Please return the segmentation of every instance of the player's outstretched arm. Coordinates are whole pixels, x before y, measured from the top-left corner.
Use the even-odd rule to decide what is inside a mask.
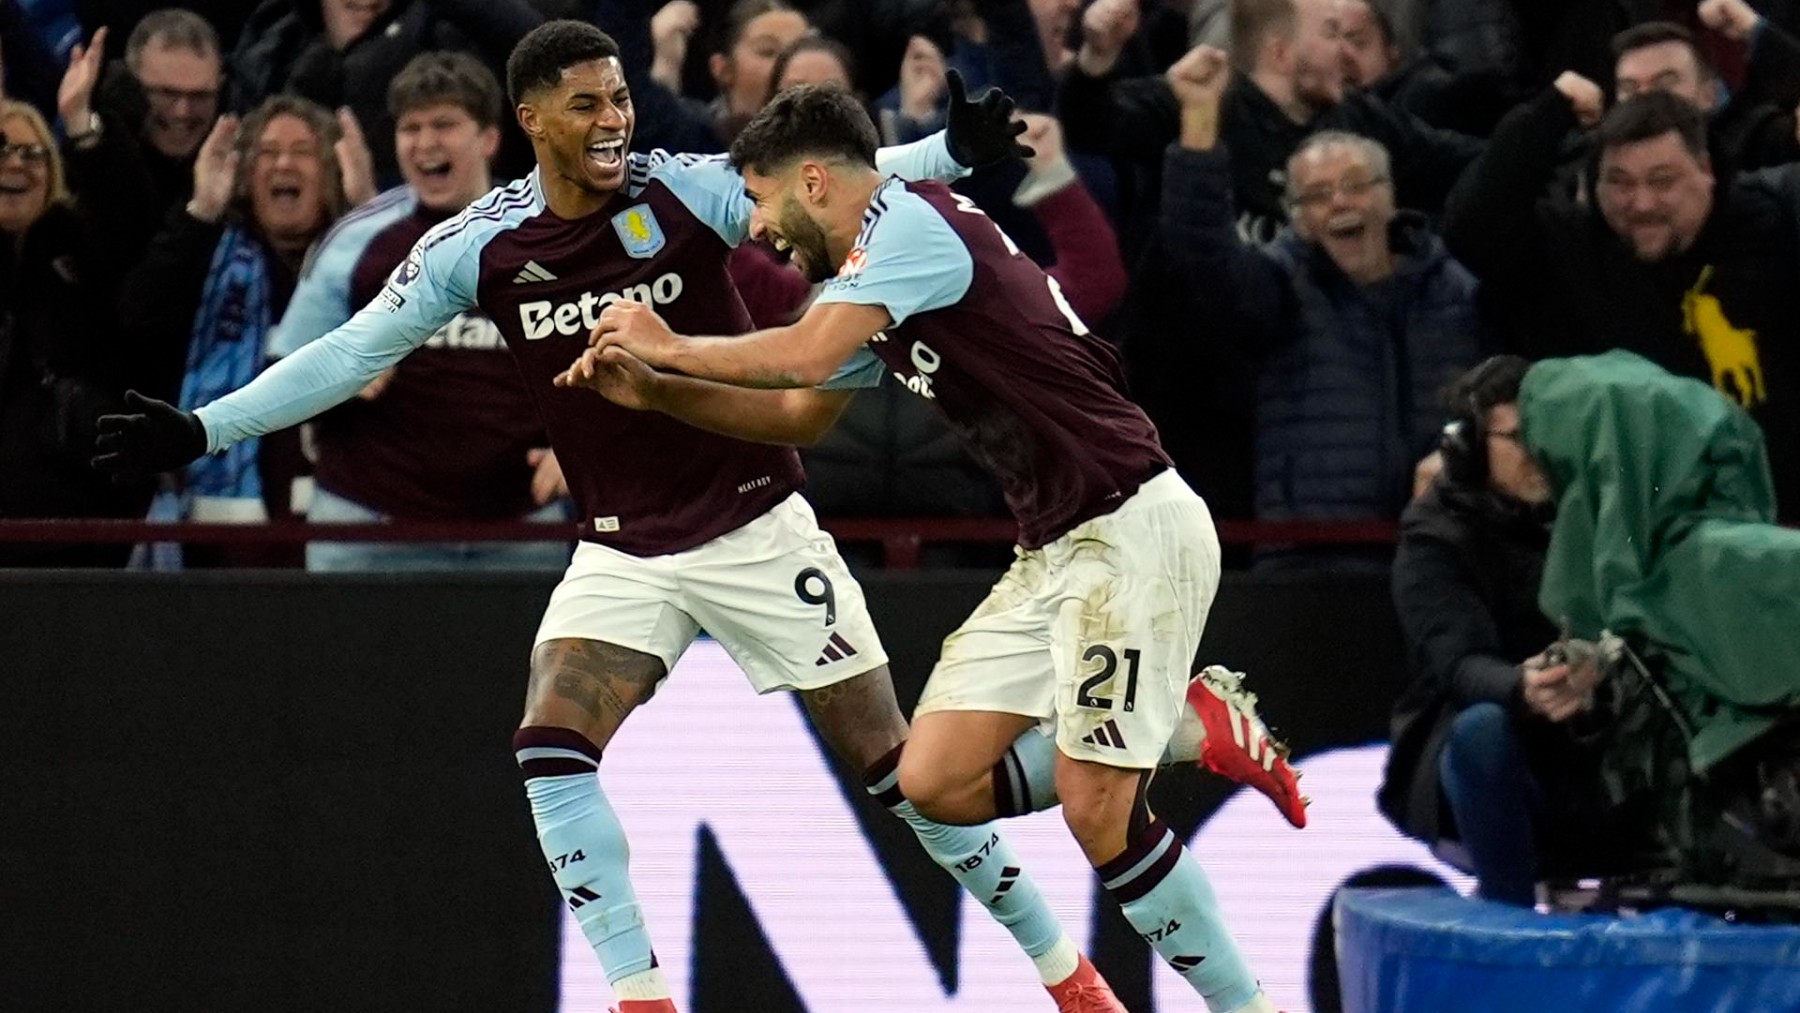
[[[593,350],[601,353],[618,346],[654,368],[741,387],[770,388],[816,387],[826,382],[869,340],[889,325],[891,319],[885,306],[838,302],[816,302],[795,324],[757,331],[741,337],[685,337],[676,335],[653,309],[637,302],[620,301],[605,308],[589,339]],[[571,370],[579,374],[589,357],[584,356]]]
[[[951,69],[947,78],[951,96],[944,130],[909,144],[879,148],[876,153],[877,171],[909,180],[953,181],[967,176],[972,169],[1035,153],[1018,140],[1026,125],[1013,117],[1015,102],[998,88],[990,88],[975,99],[969,98],[959,73]],[[634,164],[646,167],[650,178],[662,181],[688,209],[732,247],[747,240],[753,204],[744,194],[742,176],[724,156],[675,155],[657,150]]]
[[[843,412],[853,391],[800,388],[773,390],[744,388],[657,371],[616,345],[603,350],[589,349],[578,363],[556,378],[556,385],[586,387],[629,409],[658,411],[709,432],[749,441],[792,446],[809,446],[825,435]]]
[[[382,295],[340,327],[277,362],[244,387],[190,413],[141,395],[128,403],[133,413],[101,417],[94,467],[110,474],[123,476],[172,470],[206,453],[217,452],[240,441],[295,425],[347,400],[421,344],[470,303],[456,264],[433,265],[428,257],[416,251]]]

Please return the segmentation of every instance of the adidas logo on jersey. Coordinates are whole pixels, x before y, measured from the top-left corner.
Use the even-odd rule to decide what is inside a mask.
[[[1127,748],[1124,739],[1114,720],[1109,718],[1080,741],[1086,744],[1121,749]]]
[[[556,280],[556,276],[532,260],[528,260],[513,280],[513,284],[525,284],[550,281]]]
[[[838,633],[833,632],[830,636],[827,644],[822,653],[815,662],[815,666],[822,666],[854,656],[858,653],[852,645]]]
[[[574,301],[555,303],[545,300],[522,303],[519,307],[520,321],[526,340],[539,340],[555,334],[570,336],[587,332],[597,325],[600,312],[609,304],[627,299],[650,305],[666,305],[675,301],[683,292],[684,284],[680,274],[667,273],[650,282],[626,287],[619,291],[600,294],[585,291]]]

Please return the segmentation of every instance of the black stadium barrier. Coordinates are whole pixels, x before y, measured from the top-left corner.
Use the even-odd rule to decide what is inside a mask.
[[[557,1008],[559,902],[538,851],[508,744],[522,700],[527,650],[552,580],[529,576],[325,577],[293,573],[88,574],[0,571],[0,972],[0,1009],[39,1013],[411,1010],[547,1013]],[[1249,670],[1264,712],[1300,758],[1381,741],[1404,666],[1385,581],[1367,576],[1260,578],[1228,573],[1201,654]],[[803,985],[784,971],[733,866],[732,850],[699,828],[688,1013],[806,1009]],[[890,655],[903,707],[911,708],[943,637],[983,597],[991,572],[867,573],[864,586]],[[955,889],[897,822],[866,800],[856,778],[839,774],[839,784],[946,991],[957,988],[959,920]],[[1151,957],[1110,904],[1094,903],[1091,950],[1132,1010],[1154,1009]],[[1231,797],[1229,784],[1180,769],[1157,779],[1153,801],[1179,834],[1190,835]],[[754,801],[759,760],[750,754],[731,773]],[[1255,816],[1271,835],[1292,833],[1270,813]],[[841,955],[845,975],[857,974],[858,954]],[[1042,992],[1022,995],[1027,1010],[1044,1004]],[[1276,887],[1294,868],[1265,870]],[[651,925],[660,939],[678,927]],[[693,744],[669,741],[671,756]]]

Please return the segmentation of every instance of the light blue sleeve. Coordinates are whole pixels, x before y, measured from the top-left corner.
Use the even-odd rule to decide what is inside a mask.
[[[876,205],[886,204],[868,225],[839,274],[826,283],[814,304],[837,302],[885,307],[895,327],[915,314],[952,305],[966,295],[973,278],[974,261],[962,239],[931,204],[893,183],[876,196]]]
[[[886,365],[865,345],[858,348],[851,358],[841,365],[819,388],[829,390],[853,390],[878,387],[886,373]]]
[[[913,181],[936,180],[948,183],[966,177],[972,171],[951,157],[947,145],[947,135],[943,130],[908,144],[882,148],[877,151],[877,168],[884,176],[891,175]]]
[[[653,180],[662,182],[696,217],[707,225],[730,246],[735,247],[747,238],[753,203],[745,196],[742,176],[730,164],[726,155],[671,154],[658,148],[647,155],[631,155],[629,170],[634,193]]]
[[[313,253],[280,321],[271,331],[267,343],[267,353],[276,359],[288,356],[347,321],[357,308],[351,305],[351,283],[354,270],[373,238],[391,223],[411,213],[415,203],[408,188],[398,188],[383,194],[333,227]]]
[[[634,193],[653,180],[662,182],[697,218],[704,222],[729,245],[735,247],[747,239],[753,204],[745,194],[743,178],[724,155],[671,154],[659,149],[648,154],[630,156],[629,171]],[[943,131],[911,144],[881,148],[876,153],[877,169],[884,175],[896,175],[909,180],[933,179],[950,182],[970,173],[950,156]]]
[[[293,426],[351,398],[369,382],[410,353],[458,313],[475,305],[480,248],[495,229],[459,228],[445,235],[445,227],[461,223],[460,217],[443,223],[423,236],[389,280],[378,297],[343,324],[276,363],[244,387],[197,410],[206,432],[209,452],[215,452],[241,440]]]

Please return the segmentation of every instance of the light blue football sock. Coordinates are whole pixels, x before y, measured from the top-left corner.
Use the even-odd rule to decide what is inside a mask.
[[[1064,961],[1060,955],[1053,962],[1054,968],[1037,960],[1051,954],[1065,934],[1041,893],[995,825],[957,826],[938,823],[920,815],[899,791],[897,766],[900,753],[898,748],[865,772],[865,783],[870,793],[910,826],[931,858],[987,909],[992,917],[1008,930],[1050,984],[1073,972],[1073,967],[1051,979]]]
[[[1156,819],[1133,839],[1126,851],[1097,870],[1106,887],[1120,904],[1127,920],[1200,995],[1214,1013],[1238,1010],[1256,999],[1260,990],[1225,926],[1212,889],[1202,869],[1166,825]]]
[[[612,984],[655,967],[655,958],[640,907],[628,877],[629,848],[623,829],[601,790],[596,774],[600,751],[579,733],[558,728],[526,727],[514,736],[515,751],[526,780],[526,792],[546,860],[558,887]]]
[[[1058,749],[1053,738],[1031,728],[1019,737],[996,764],[992,773],[996,817],[1003,818],[1044,810],[1059,805],[1055,782],[1055,766]]]

